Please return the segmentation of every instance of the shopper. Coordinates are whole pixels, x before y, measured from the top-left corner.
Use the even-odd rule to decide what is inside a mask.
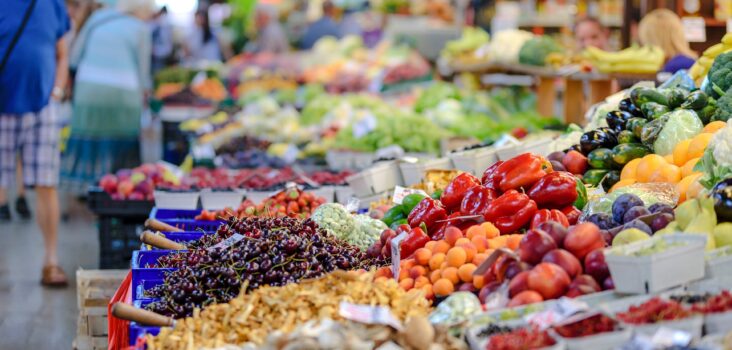
[[[186,57],[193,63],[201,61],[214,61],[221,62],[224,58],[224,46],[222,44],[217,32],[211,26],[208,11],[204,10],[200,10],[195,13],[195,25],[191,32],[185,45]]]
[[[255,21],[257,29],[257,38],[254,44],[254,52],[268,52],[277,54],[289,51],[289,44],[284,30],[277,17],[277,9],[270,5],[258,5],[256,11]]]
[[[153,12],[154,0],[119,0],[117,7],[107,7],[96,11],[82,28],[71,54],[71,66],[77,70],[72,105],[71,134],[62,160],[61,173],[63,187],[72,194],[83,195],[88,191],[88,187],[105,174],[123,168],[130,168],[140,164],[139,138],[145,94],[150,85],[151,36],[146,21]]]
[[[23,184],[22,159],[20,156],[20,151],[16,155],[16,171],[15,175],[16,193],[15,210],[21,218],[28,219],[32,216],[25,196],[25,187]],[[6,188],[0,186],[0,221],[10,221],[12,218],[8,197],[8,193]]]
[[[585,17],[575,21],[574,29],[576,44],[578,50],[582,50],[588,47],[595,47],[602,50],[608,50],[608,46],[609,32],[607,28],[603,26],[601,22],[597,19],[592,17]]]
[[[57,253],[57,237],[59,221],[59,206],[57,190],[59,163],[59,147],[60,130],[52,100],[60,100],[67,78],[68,55],[63,37],[70,28],[70,22],[63,0],[5,0],[3,4],[3,11],[15,16],[6,16],[0,23],[0,186],[7,189],[11,186],[16,175],[16,156],[20,153],[23,165],[23,182],[25,186],[35,189],[37,198],[37,222],[44,237],[44,258],[41,282],[48,286],[63,286],[67,284],[67,277],[59,265]]]
[[[641,44],[660,47],[664,52],[666,57],[666,61],[662,71],[672,73],[682,69],[688,69],[693,65],[697,56],[696,53],[691,50],[688,42],[685,38],[683,25],[678,15],[667,9],[656,9],[649,13],[639,22],[638,33]]]
[[[312,23],[306,30],[301,40],[301,48],[306,49],[311,49],[320,38],[327,36],[331,36],[336,38],[340,38],[340,32],[338,26],[334,20],[335,8],[333,4],[329,1],[325,1],[322,6],[322,17],[318,20]]]
[[[156,72],[165,67],[172,61],[174,52],[173,29],[168,17],[168,11],[166,6],[163,6],[154,17],[151,23],[152,43],[152,65],[153,73]]]

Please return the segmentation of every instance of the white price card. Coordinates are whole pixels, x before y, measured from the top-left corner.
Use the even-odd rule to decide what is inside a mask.
[[[353,321],[368,324],[376,324],[387,325],[401,331],[403,328],[401,322],[396,318],[388,307],[382,306],[375,306],[355,304],[344,301],[342,301],[339,306],[339,313],[341,317]]]
[[[392,270],[393,276],[394,274],[394,279],[398,281],[400,270],[400,259],[401,261],[400,250],[401,243],[407,236],[407,232],[403,232],[391,240],[391,246]]]
[[[684,28],[684,32],[686,39],[690,42],[706,42],[706,24],[704,18],[700,17],[682,17],[682,23]]]
[[[405,197],[411,194],[413,194],[417,193],[422,194],[427,197],[427,193],[422,190],[402,187],[403,186],[395,186],[394,192],[392,197],[392,201],[396,204],[401,204],[404,198]]]
[[[372,131],[376,128],[378,123],[375,116],[371,113],[367,113],[360,119],[354,123],[352,128],[353,132],[353,137],[357,139],[362,137],[366,135]]]
[[[238,242],[246,237],[240,234],[236,233],[235,234],[213,246],[212,246],[207,249],[208,251],[212,251],[218,249],[226,249]]]

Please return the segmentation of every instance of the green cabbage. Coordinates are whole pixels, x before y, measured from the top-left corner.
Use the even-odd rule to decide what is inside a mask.
[[[668,119],[659,134],[653,145],[654,153],[662,155],[667,155],[672,153],[675,146],[681,141],[692,138],[701,132],[704,126],[694,111],[688,110],[680,109],[667,114]]]

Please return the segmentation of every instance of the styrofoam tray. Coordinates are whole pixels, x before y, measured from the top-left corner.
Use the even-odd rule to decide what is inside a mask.
[[[496,152],[497,160],[504,161],[508,160],[526,152],[524,152],[520,145],[507,145],[502,147],[496,148]]]
[[[723,333],[727,333],[732,331],[732,311],[726,311],[728,312],[714,313],[704,315],[704,320],[705,330],[707,334]]]
[[[544,156],[546,156],[553,151],[551,145],[553,138],[542,138],[537,140],[529,141],[518,146],[521,149],[519,154],[523,153],[527,153],[527,152]]]
[[[325,198],[326,202],[330,203],[335,201],[335,188],[332,186],[324,186],[319,188],[308,190],[305,192],[309,192],[315,195],[315,196]]]
[[[709,252],[705,253],[705,274],[707,278],[722,276],[729,276],[732,269],[732,246],[727,246],[722,248],[716,249]]]
[[[335,186],[334,191],[335,189],[335,200],[339,203],[344,204],[344,205],[348,203],[349,199],[354,196],[354,192],[352,188],[349,186]]]
[[[608,266],[615,285],[615,291],[622,293],[653,293],[684,284],[704,277],[704,250],[706,239],[705,235],[691,234],[671,234],[604,250]],[[619,250],[625,253],[631,253],[653,245],[657,240],[664,240],[670,243],[681,242],[685,244],[677,247],[671,247],[661,252],[652,255],[636,257],[616,254],[612,251]]]
[[[663,327],[672,329],[685,331],[689,333],[696,339],[700,339],[702,332],[702,326],[704,321],[702,315],[695,315],[685,319],[647,324],[628,324],[620,321],[625,328],[629,328],[636,332],[651,336],[659,329]],[[650,295],[637,295],[600,305],[600,309],[610,315],[614,315],[620,312],[625,312],[632,306],[641,304],[656,296]]]
[[[396,161],[387,161],[378,163],[369,168],[348,177],[346,180],[353,190],[355,195],[359,197],[364,197],[390,190],[399,185],[403,185],[400,171]]]
[[[498,161],[497,150],[493,147],[485,147],[477,149],[451,153],[448,156],[452,163],[454,168],[463,171],[471,173],[475,175],[480,175],[489,167]]]
[[[326,161],[328,165],[329,169],[338,171],[352,169],[353,167],[353,161],[352,152],[345,151],[341,151],[329,150],[326,154]]]
[[[155,190],[154,193],[156,207],[167,209],[185,209],[190,210],[198,208],[198,201],[200,194],[199,192],[172,192]]]
[[[354,152],[350,155],[352,158],[352,168],[356,170],[360,170],[365,169],[370,167],[374,161],[374,154],[365,152]]]
[[[565,344],[567,350],[584,350],[588,349],[597,350],[609,350],[616,349],[630,339],[632,335],[631,329],[623,329],[612,332],[601,333],[589,336],[578,338],[565,338],[555,333],[555,338]]]
[[[452,163],[449,158],[443,157],[445,158],[439,158],[427,160],[421,160],[415,163],[405,162],[401,162],[399,163],[404,185],[413,185],[421,182],[424,176],[425,171],[435,169],[452,169]]]
[[[231,208],[236,209],[241,203],[245,194],[245,190],[219,191],[214,191],[210,189],[201,190],[200,196],[203,209],[210,210],[219,210],[227,208]]]

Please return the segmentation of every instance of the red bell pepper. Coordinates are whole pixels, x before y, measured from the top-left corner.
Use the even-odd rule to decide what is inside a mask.
[[[542,177],[539,181],[534,184],[528,192],[530,198],[536,201],[537,205],[543,208],[562,208],[575,202],[578,196],[576,179],[571,173],[562,171],[554,171]]]
[[[566,228],[570,226],[569,225],[568,218],[560,210],[554,209],[541,209],[536,212],[533,217],[530,225],[531,229],[535,229],[538,225],[544,222],[554,221],[560,224]]]
[[[463,215],[484,215],[487,210],[488,206],[497,196],[496,191],[482,186],[475,186],[467,191],[460,206],[460,213]]]
[[[408,216],[408,222],[411,227],[418,227],[423,223],[427,228],[427,232],[429,233],[439,228],[440,223],[436,222],[447,218],[447,212],[440,202],[427,196],[415,206]]]
[[[487,188],[492,189],[496,191],[500,191],[499,185],[502,177],[497,174],[496,171],[503,163],[503,161],[498,161],[486,169],[483,174],[482,179],[483,186]]]
[[[402,259],[411,256],[416,250],[425,246],[425,244],[431,240],[425,233],[421,228],[417,227],[416,228],[412,228],[407,237],[401,242],[400,249],[400,256]]]
[[[509,160],[500,165],[496,170],[496,176],[502,177],[499,184],[500,190],[504,192],[513,189],[517,189],[521,188],[528,189],[548,173],[552,171],[551,164],[547,159],[539,155],[528,153],[524,153]]]
[[[528,195],[519,192],[515,190],[510,190],[491,202],[485,215],[485,219],[493,223],[499,230],[503,234],[508,234],[513,233],[528,225],[533,217],[537,210],[537,206],[535,202],[530,199]]]
[[[447,186],[441,195],[440,200],[447,209],[451,211],[459,207],[467,191],[473,187],[480,185],[479,179],[468,173],[462,173],[454,178]]]
[[[576,208],[572,204],[561,209],[562,213],[564,213],[568,220],[569,225],[573,225],[577,224],[578,220],[582,213],[580,209]]]

